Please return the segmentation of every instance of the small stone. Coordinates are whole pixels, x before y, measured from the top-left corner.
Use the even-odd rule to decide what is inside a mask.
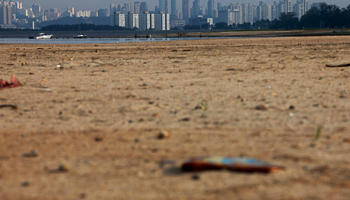
[[[96,50],[96,53],[100,52],[98,51],[100,50]]]
[[[350,143],[350,138],[344,138],[343,142],[346,143]]]
[[[292,104],[290,107],[289,105],[289,110],[294,110],[295,108]]]
[[[24,153],[23,156],[24,157],[28,157],[33,158],[34,157],[38,157],[38,154],[33,150],[28,153]]]
[[[187,122],[190,121],[190,118],[185,118],[181,119],[181,121]]]
[[[268,108],[268,106],[264,104],[263,104],[256,106],[255,109],[258,110],[267,110]]]
[[[28,187],[30,184],[30,183],[26,181],[27,182],[23,182],[21,185],[24,187]]]
[[[200,180],[200,175],[199,174],[195,174],[191,176],[192,180]]]
[[[95,137],[94,141],[96,142],[100,142],[104,140],[103,139],[102,137]]]
[[[140,142],[140,139],[139,138],[135,138],[134,141],[136,143]]]
[[[65,165],[60,165],[57,170],[57,172],[68,172],[69,171],[68,167],[64,166]]]
[[[245,102],[246,100],[246,98],[241,98],[241,102]]]
[[[153,113],[152,116],[152,117],[159,118],[160,116],[161,115],[157,113]]]
[[[158,135],[157,138],[160,139],[168,139],[170,136],[170,132],[165,130],[161,130]]]
[[[22,62],[22,66],[25,66],[27,64],[24,62]]]

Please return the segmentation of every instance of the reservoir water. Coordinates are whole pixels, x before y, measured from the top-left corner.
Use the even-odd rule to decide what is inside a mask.
[[[186,38],[182,37],[183,38],[93,38],[77,39],[71,38],[65,39],[61,38],[55,39],[40,39],[18,38],[0,38],[0,43],[5,43],[10,44],[8,43],[17,44],[78,44],[99,43],[115,43],[136,42],[141,42],[162,41],[171,41],[192,40],[214,39],[224,39],[229,37],[190,37]]]

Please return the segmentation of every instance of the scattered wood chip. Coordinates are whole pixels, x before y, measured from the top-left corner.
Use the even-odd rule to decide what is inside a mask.
[[[12,109],[17,110],[18,108],[18,106],[14,105],[6,104],[2,104],[4,105],[0,105],[0,108],[7,108],[8,107]]]
[[[326,67],[350,67],[350,63],[345,64],[335,65],[326,64]]]

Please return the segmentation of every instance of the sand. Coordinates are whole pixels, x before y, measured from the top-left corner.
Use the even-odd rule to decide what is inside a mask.
[[[18,106],[17,110],[0,107],[0,199],[218,199],[347,199],[350,194],[350,137],[349,133],[350,107],[350,68],[326,68],[325,64],[337,64],[350,63],[350,37],[313,37],[254,39],[222,39],[187,41],[110,44],[53,45],[27,44],[0,44],[0,78],[9,81],[13,73],[26,86],[10,89],[0,90],[0,105],[11,104]],[[244,156],[263,160],[286,167],[286,171],[269,174],[251,174],[226,171],[209,171],[198,173],[182,173],[179,168],[186,158],[205,155],[214,155],[230,157]],[[170,139],[156,139],[160,129],[171,132]],[[198,110],[194,108],[202,102],[207,105]],[[316,140],[317,126],[322,132]],[[261,104],[266,110],[256,110]]]

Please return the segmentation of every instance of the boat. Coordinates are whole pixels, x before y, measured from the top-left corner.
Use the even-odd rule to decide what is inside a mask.
[[[52,39],[53,37],[53,35],[47,35],[44,33],[39,33],[39,36],[33,37],[29,37],[29,39]]]
[[[78,35],[73,37],[76,39],[80,39],[87,38],[87,35]]]

